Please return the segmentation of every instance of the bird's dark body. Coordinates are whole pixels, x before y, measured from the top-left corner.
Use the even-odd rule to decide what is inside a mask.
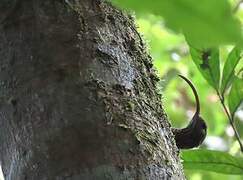
[[[188,125],[187,127],[180,129],[175,129],[177,128],[172,129],[173,133],[175,137],[176,144],[179,149],[188,149],[193,148],[198,146],[202,143],[206,136],[207,132],[207,127],[205,122],[200,116],[200,105],[198,96],[196,90],[191,82],[185,77],[181,75],[178,75],[183,79],[189,84],[193,91],[196,101],[196,111],[192,119]]]

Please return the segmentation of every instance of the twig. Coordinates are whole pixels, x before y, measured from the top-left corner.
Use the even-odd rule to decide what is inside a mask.
[[[233,13],[236,13],[238,10],[241,4],[242,2],[243,4],[243,0],[242,0],[238,1],[238,2],[234,8],[233,9]]]
[[[238,142],[240,146],[241,152],[243,152],[243,146],[241,142],[239,134],[234,124],[233,119],[228,110],[226,106],[225,105],[224,101],[224,97],[220,95],[219,91],[217,90],[216,89],[217,93],[217,94],[219,98],[225,112],[227,116],[231,126],[232,126],[234,133],[235,133],[235,137]]]

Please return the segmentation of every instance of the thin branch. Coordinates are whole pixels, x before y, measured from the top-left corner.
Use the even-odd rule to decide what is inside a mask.
[[[239,134],[234,124],[234,123],[233,119],[228,110],[226,106],[225,105],[224,101],[224,97],[220,95],[219,91],[217,90],[216,89],[217,93],[217,94],[219,98],[225,112],[227,116],[231,126],[232,126],[233,130],[235,134],[235,137],[238,142],[240,146],[241,152],[243,152],[243,146],[241,141],[240,138]]]
[[[238,10],[241,4],[242,2],[243,4],[243,0],[242,0],[238,1],[238,2],[234,8],[233,9],[233,13],[236,13]]]

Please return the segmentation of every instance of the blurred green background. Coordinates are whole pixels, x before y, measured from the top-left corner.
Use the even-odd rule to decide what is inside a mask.
[[[201,148],[217,150],[230,152],[233,155],[243,156],[240,152],[239,146],[234,137],[234,134],[229,124],[226,116],[215,92],[203,78],[190,56],[188,47],[182,34],[176,34],[167,28],[165,26],[162,18],[151,14],[140,14],[136,18],[137,28],[147,45],[149,53],[152,55],[155,68],[161,79],[158,85],[158,88],[162,95],[162,103],[168,115],[172,125],[176,127],[184,127],[192,116],[195,110],[195,102],[194,97],[187,83],[180,79],[176,74],[182,74],[189,78],[194,84],[200,97],[201,109],[201,114],[208,124],[208,135]],[[243,176],[235,175],[227,175],[203,171],[199,172],[197,171],[187,170],[185,171],[187,179],[192,180],[213,180],[217,179],[226,180],[239,180],[243,179]],[[243,136],[243,110],[236,112],[236,126],[241,136]],[[225,46],[220,49],[221,61],[225,61],[226,56],[232,48],[231,46]],[[237,13],[238,17],[243,21],[243,8],[240,7]],[[237,67],[238,68],[243,67],[242,60]],[[231,1],[233,5],[236,1]]]

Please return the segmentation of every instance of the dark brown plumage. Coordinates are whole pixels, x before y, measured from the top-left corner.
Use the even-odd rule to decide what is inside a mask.
[[[180,149],[186,149],[193,148],[198,146],[202,143],[206,136],[207,132],[207,127],[205,122],[200,116],[200,104],[198,95],[196,90],[190,80],[189,80],[185,77],[181,75],[178,75],[187,82],[191,88],[194,94],[196,101],[196,111],[192,119],[188,125],[187,127],[180,129],[173,128],[172,130],[175,137],[177,147]]]

